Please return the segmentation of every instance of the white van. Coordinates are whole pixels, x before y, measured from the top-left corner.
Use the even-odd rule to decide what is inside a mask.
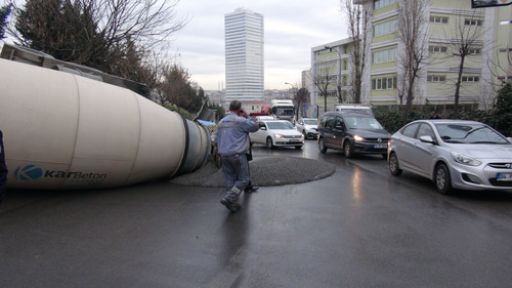
[[[372,109],[370,106],[358,105],[337,105],[335,111],[343,114],[344,113],[352,113],[361,114],[369,116],[374,116]]]

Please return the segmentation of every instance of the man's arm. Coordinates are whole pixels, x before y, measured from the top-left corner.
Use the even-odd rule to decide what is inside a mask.
[[[259,130],[259,126],[256,122],[249,119],[246,119],[244,123],[242,125],[242,129],[245,131],[249,133],[255,132]]]

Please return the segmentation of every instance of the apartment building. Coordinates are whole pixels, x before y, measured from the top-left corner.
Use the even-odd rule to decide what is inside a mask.
[[[512,6],[477,9],[472,9],[470,0],[429,0],[423,19],[424,27],[418,37],[426,40],[423,46],[425,58],[415,85],[415,95],[414,104],[454,104],[455,87],[458,77],[460,61],[458,50],[461,43],[460,31],[469,31],[475,37],[465,61],[461,81],[460,104],[477,104],[485,110],[492,107],[496,92],[503,80],[512,79],[512,45],[511,41],[512,25],[499,25],[503,21],[512,20]],[[384,105],[401,103],[399,95],[403,94],[404,64],[403,66],[405,46],[400,37],[400,23],[401,3],[407,0],[354,0],[355,4],[363,5],[369,16],[366,53],[366,68],[363,75],[362,102],[366,104]],[[312,57],[312,68],[320,65],[313,59],[321,59]],[[313,48],[312,55],[316,51],[326,44]],[[324,48],[324,54],[329,50]]]
[[[307,87],[311,94],[311,104],[320,106],[321,111],[325,105],[324,98],[327,93],[327,102],[328,110],[333,110],[340,99],[344,99],[344,102],[351,102],[351,59],[352,39],[344,39],[313,47],[311,50],[311,69],[306,76],[310,78],[302,80]],[[338,85],[340,88],[338,92]]]

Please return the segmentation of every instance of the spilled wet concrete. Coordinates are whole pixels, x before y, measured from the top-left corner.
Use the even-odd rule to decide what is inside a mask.
[[[258,158],[250,162],[251,176],[253,184],[260,186],[276,186],[309,182],[325,178],[335,173],[336,169],[335,165],[322,161],[302,158],[277,156],[279,157],[266,157]],[[222,170],[217,168],[213,163],[209,163],[201,169],[193,173],[181,176],[172,180],[171,183],[182,185],[206,187],[223,187],[223,179]]]

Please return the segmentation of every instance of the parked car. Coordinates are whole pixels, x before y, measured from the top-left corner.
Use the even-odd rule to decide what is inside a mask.
[[[250,134],[250,139],[252,143],[257,144],[262,144],[266,145],[269,149],[276,147],[295,147],[295,149],[302,149],[304,143],[304,139],[303,134],[296,130],[292,123],[288,121],[284,120],[267,120],[258,122],[260,129],[256,132]]]
[[[405,170],[433,180],[438,192],[445,194],[450,193],[452,189],[477,190],[512,190],[512,142],[490,127],[480,122],[456,120],[423,120],[407,124],[392,136],[388,150],[389,156],[388,164],[390,173],[394,176],[398,176]]]
[[[270,116],[266,115],[268,116],[255,116],[256,121],[258,122],[272,120],[277,120],[274,116]]]
[[[297,121],[296,125],[296,129],[303,134],[305,139],[311,138],[316,139],[317,139],[318,135],[318,120],[315,118],[301,118]]]
[[[329,149],[333,149],[342,150],[347,158],[351,157],[355,154],[381,154],[385,160],[387,156],[388,141],[391,136],[374,117],[367,115],[356,113],[348,113],[330,112],[323,115],[320,120],[318,128],[319,132],[319,139],[318,141],[319,149],[323,154]]]

